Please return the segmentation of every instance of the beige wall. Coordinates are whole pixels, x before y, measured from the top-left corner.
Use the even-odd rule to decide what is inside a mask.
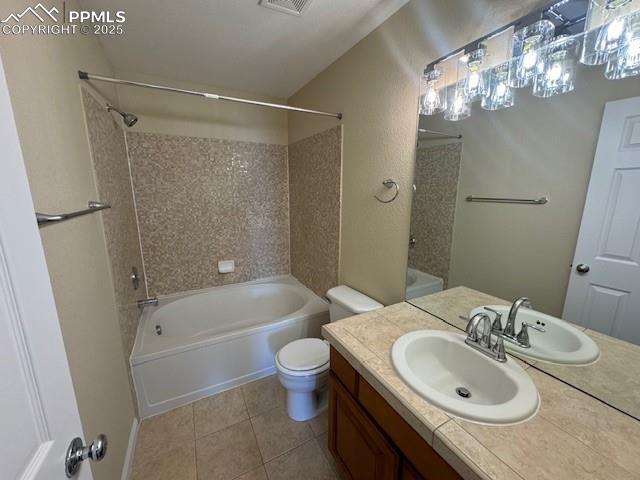
[[[403,300],[404,292],[411,202],[410,187],[413,177],[416,131],[416,117],[419,74],[429,62],[520,16],[537,4],[546,3],[536,0],[413,0],[289,99],[290,105],[344,112],[343,163],[343,208],[341,246],[341,281],[387,304]],[[289,141],[293,142],[336,125],[336,119],[297,114],[289,114]],[[399,182],[402,188],[401,195],[394,203],[384,205],[375,201],[373,195],[381,192],[381,181],[390,177]]]
[[[529,90],[519,90],[514,107],[503,111],[486,112],[474,104],[471,118],[456,123],[446,122],[439,116],[420,118],[422,127],[463,135],[463,154],[454,230],[450,279],[450,286],[464,285],[507,299],[525,295],[531,298],[536,308],[553,315],[561,315],[565,296],[605,102],[640,95],[640,82],[635,78],[613,81],[604,78],[601,67],[583,67],[579,70],[576,90],[570,94],[544,99],[533,98]],[[543,206],[530,206],[465,202],[465,196],[469,195],[532,198],[548,195],[550,203]]]
[[[129,389],[101,219],[97,214],[42,229],[41,234],[82,421],[85,440],[89,441],[101,432],[107,433],[110,442],[109,453],[103,462],[92,465],[95,480],[111,480],[120,478],[131,425],[134,417],[132,400]],[[95,38],[84,36],[48,37],[26,35],[21,37],[0,36],[0,50],[6,73],[31,189],[36,209],[45,212],[70,211],[86,206],[87,201],[97,199],[97,194],[87,135],[85,130],[77,69],[110,72],[111,68]],[[4,0],[3,11],[21,11],[26,3],[20,0]],[[116,95],[112,88],[103,92],[112,99]],[[67,8],[78,8],[74,1],[67,1]],[[62,9],[61,2],[55,2],[58,8]]]
[[[287,115],[285,111],[222,101],[208,100],[201,97],[183,95],[134,87],[118,86],[118,94],[123,108],[136,114],[141,120],[129,131],[169,134],[286,145],[288,133],[287,128]],[[189,83],[127,72],[117,72],[116,76],[120,78],[193,90],[277,103],[286,104],[286,100],[272,97],[258,96],[237,91],[219,88],[215,86]]]

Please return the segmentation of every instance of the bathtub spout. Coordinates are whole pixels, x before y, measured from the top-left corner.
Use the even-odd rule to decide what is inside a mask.
[[[137,304],[138,308],[142,309],[147,306],[157,306],[158,304],[158,300],[157,296],[152,298],[148,298],[140,300],[137,301]]]

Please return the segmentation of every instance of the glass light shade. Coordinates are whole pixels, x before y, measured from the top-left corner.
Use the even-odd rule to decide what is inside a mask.
[[[627,29],[627,16],[638,8],[637,0],[591,0],[589,6],[585,28],[586,32],[584,39],[580,62],[586,65],[600,65],[605,63],[618,51],[625,46],[625,36]]]
[[[606,78],[611,79],[620,79],[640,74],[640,13],[638,13],[627,19],[626,28],[623,45],[615,55],[611,55],[607,63],[605,74]]]
[[[462,80],[464,83],[464,92],[468,102],[473,102],[481,99],[486,94],[485,73],[483,70],[483,65],[487,56],[487,47],[481,44],[478,49],[462,57],[460,61],[463,67],[462,71],[464,76]]]
[[[533,80],[534,77],[541,67],[540,48],[547,44],[553,37],[555,31],[555,27],[553,23],[547,20],[541,20],[516,32],[514,36],[513,56],[515,60],[512,65],[513,71],[511,75],[511,86],[518,88],[529,86]]]
[[[439,69],[435,68],[422,76],[421,81],[420,102],[419,115],[432,115],[443,112],[446,107],[446,95],[444,90],[441,85],[442,72]]]
[[[579,43],[576,39],[570,38],[560,37],[540,53],[544,58],[541,69],[534,78],[533,92],[533,96],[546,98],[551,96],[570,92],[575,89],[575,81],[577,72],[579,52]]]
[[[511,64],[507,62],[497,66],[490,70],[487,75],[487,90],[481,101],[481,108],[492,111],[512,107],[515,103],[514,89],[510,85]]]
[[[468,102],[465,94],[463,81],[447,88],[447,107],[444,114],[445,120],[454,121],[459,121],[469,117],[471,113],[471,104]]]

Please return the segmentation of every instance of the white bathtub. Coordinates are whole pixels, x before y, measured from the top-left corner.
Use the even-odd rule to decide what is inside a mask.
[[[275,373],[274,355],[285,344],[295,339],[306,337],[320,337],[321,326],[329,321],[328,304],[289,275],[274,278],[160,297],[158,306],[144,308],[130,360],[141,418],[157,414],[247,382]]]

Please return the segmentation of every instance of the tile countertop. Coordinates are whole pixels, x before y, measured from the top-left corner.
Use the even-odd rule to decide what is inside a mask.
[[[598,479],[607,480],[640,479],[640,422],[573,388],[556,379],[521,362],[537,386],[541,399],[540,411],[526,423],[510,426],[486,426],[452,417],[422,398],[405,384],[395,372],[390,359],[391,347],[398,337],[413,330],[430,329],[461,332],[441,320],[407,303],[400,303],[377,311],[353,317],[323,326],[323,334],[331,344],[444,459],[465,479],[575,480]],[[466,305],[462,314],[469,313]]]

